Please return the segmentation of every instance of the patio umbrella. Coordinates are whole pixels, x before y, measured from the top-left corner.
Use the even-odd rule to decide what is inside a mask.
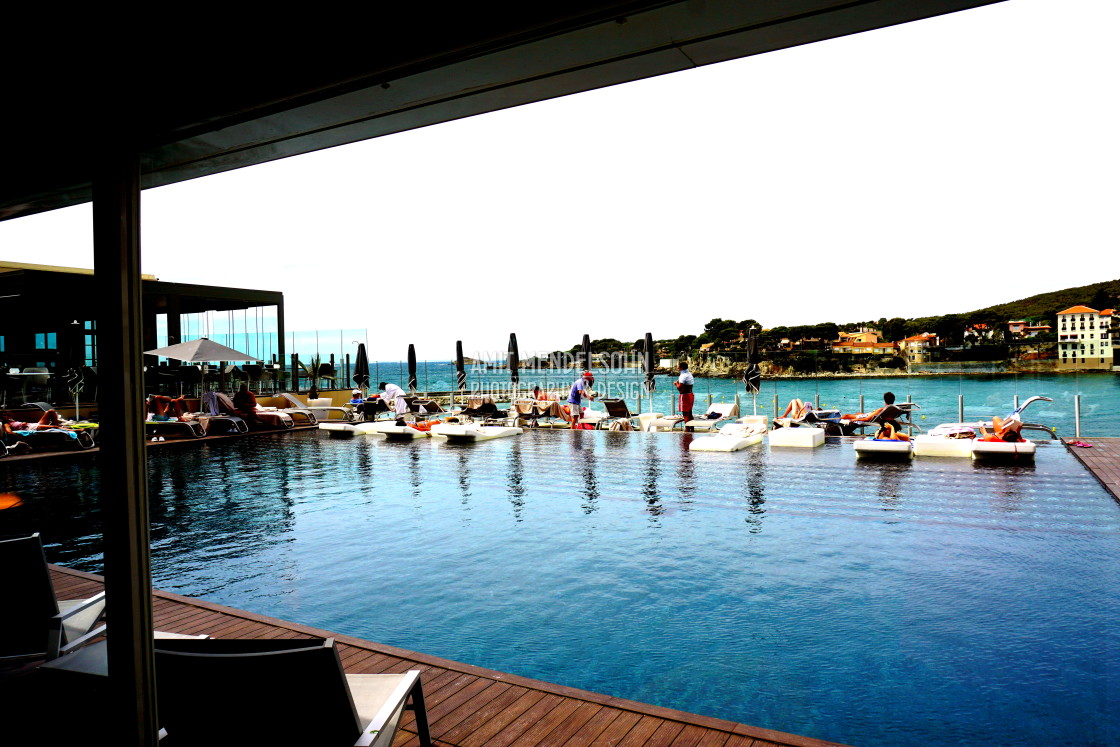
[[[511,333],[507,350],[507,363],[509,368],[511,381],[515,389],[519,383],[519,352],[515,333]]]
[[[457,385],[457,389],[461,391],[465,390],[467,381],[462,344],[462,341],[456,341],[456,357],[455,362]]]
[[[201,380],[205,388],[205,366],[210,361],[245,362],[253,362],[257,359],[203,337],[197,339],[144,352],[145,354],[173,359],[188,363],[203,363],[203,368]]]
[[[408,351],[408,390],[414,394],[417,387],[417,362],[415,348],[413,344],[409,344]]]
[[[748,364],[743,375],[743,381],[747,392],[751,393],[754,401],[754,414],[757,415],[757,395],[760,389],[761,381],[761,373],[759,365],[760,359],[756,331],[753,327],[748,333],[747,344],[747,360]]]
[[[581,361],[584,365],[582,367],[584,371],[590,371],[592,362],[591,342],[588,334],[584,334],[581,347]]]
[[[365,344],[359,342],[357,350],[352,380],[357,387],[364,389],[368,389],[370,382],[370,374],[368,357]]]
[[[211,361],[242,362],[253,362],[257,359],[203,337],[174,345],[147,351],[143,354],[168,358],[190,363],[205,363]]]

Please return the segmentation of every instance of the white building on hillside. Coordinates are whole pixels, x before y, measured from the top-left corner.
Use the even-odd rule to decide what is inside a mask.
[[[1111,329],[1111,321],[1115,310],[1107,309],[1100,311],[1084,306],[1078,305],[1058,313],[1059,370],[1086,369],[1098,369],[1109,370],[1113,365],[1113,351]]]

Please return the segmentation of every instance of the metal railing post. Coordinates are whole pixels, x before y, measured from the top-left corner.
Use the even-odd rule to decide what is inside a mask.
[[[963,394],[958,394],[958,422],[964,422],[964,399]]]
[[[1081,398],[1079,393],[1075,394],[1074,401],[1075,434],[1077,438],[1081,438]]]

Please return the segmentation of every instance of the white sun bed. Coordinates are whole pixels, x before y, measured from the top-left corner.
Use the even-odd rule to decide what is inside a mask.
[[[821,446],[825,441],[825,432],[823,428],[807,427],[784,427],[771,430],[768,435],[770,447],[796,447],[809,448]]]
[[[514,436],[522,434],[524,429],[514,426],[491,426],[474,423],[459,424],[455,423],[441,423],[433,426],[430,433],[434,437],[445,438],[453,442],[474,442]]]
[[[856,439],[852,446],[858,458],[899,459],[909,459],[913,457],[913,444],[909,441],[878,439],[871,437]]]
[[[716,433],[693,439],[689,444],[689,451],[708,451],[729,452],[736,451],[761,442],[766,429],[753,425],[748,425],[737,423],[723,425]]]

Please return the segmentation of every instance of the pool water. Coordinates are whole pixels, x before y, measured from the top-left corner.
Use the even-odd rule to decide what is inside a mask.
[[[856,463],[850,441],[835,441],[815,450],[753,448],[730,454],[688,452],[690,435],[532,430],[519,437],[464,446],[428,440],[397,444],[372,437],[333,441],[311,432],[151,452],[153,582],[160,588],[413,650],[599,692],[854,745],[1120,743],[1120,507],[1060,445],[1043,443],[1034,466],[977,466],[966,460],[920,459],[908,464]],[[95,572],[101,570],[96,467],[68,466],[3,472],[4,489],[23,495],[25,506],[0,512],[0,531],[41,530],[52,561]]]

